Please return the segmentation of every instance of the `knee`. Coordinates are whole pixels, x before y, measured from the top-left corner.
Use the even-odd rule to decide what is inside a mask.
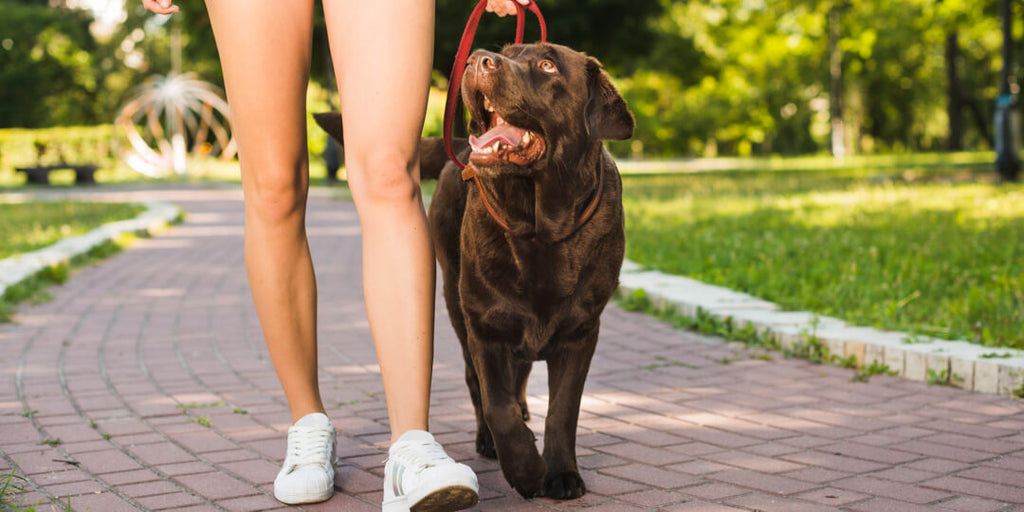
[[[411,156],[395,151],[376,151],[371,154],[358,155],[353,158],[346,157],[346,171],[355,202],[369,205],[382,204],[406,203],[416,199],[420,192],[419,183],[413,178],[417,162]]]
[[[247,213],[249,217],[267,225],[276,225],[292,223],[302,219],[306,204],[306,191],[307,183],[304,169],[293,169],[286,168],[271,170],[267,169],[248,174],[245,178],[244,194]]]

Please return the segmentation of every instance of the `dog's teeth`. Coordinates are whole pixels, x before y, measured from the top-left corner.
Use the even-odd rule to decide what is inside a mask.
[[[531,139],[531,132],[527,131],[523,136],[521,141],[525,144],[529,143]]]
[[[489,99],[485,97],[484,100],[484,107],[487,112],[495,112],[495,109]]]

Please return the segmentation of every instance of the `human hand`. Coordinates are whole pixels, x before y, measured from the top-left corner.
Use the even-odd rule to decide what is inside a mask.
[[[488,3],[486,7],[486,11],[495,13],[500,17],[510,14],[516,14],[517,10],[513,0],[488,0]],[[529,5],[531,0],[514,0],[524,6]]]
[[[179,11],[178,7],[172,4],[172,0],[141,0],[145,8],[157,14],[172,14]]]

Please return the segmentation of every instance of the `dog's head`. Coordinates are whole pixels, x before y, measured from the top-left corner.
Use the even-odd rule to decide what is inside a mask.
[[[538,168],[545,168],[550,160],[577,157],[592,144],[604,140],[623,140],[632,137],[635,122],[624,101],[597,60],[564,46],[546,43],[506,46],[500,54],[479,50],[471,55],[464,73],[461,93],[471,117],[470,125],[472,153],[469,161],[484,173],[511,173],[528,175]]]

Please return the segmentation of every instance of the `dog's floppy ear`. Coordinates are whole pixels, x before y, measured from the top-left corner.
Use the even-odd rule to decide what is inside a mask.
[[[315,113],[313,116],[317,124],[334,139],[339,145],[343,145],[343,125],[341,112],[326,112],[324,113]]]
[[[593,139],[602,140],[624,140],[632,137],[635,123],[632,115],[627,108],[626,102],[614,86],[598,60],[588,56],[586,66],[589,98],[585,109],[586,123],[588,133]]]

